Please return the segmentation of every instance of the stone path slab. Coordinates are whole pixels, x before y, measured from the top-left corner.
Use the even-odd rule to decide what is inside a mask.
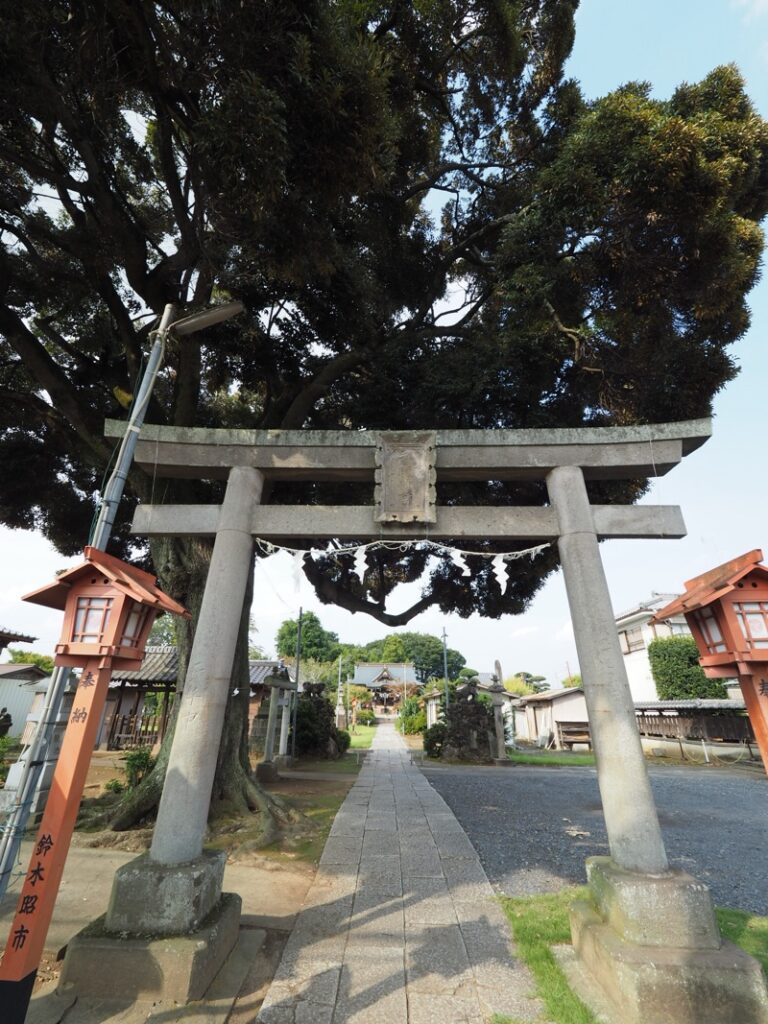
[[[515,957],[506,921],[476,853],[449,807],[410,760],[408,751],[392,724],[379,724],[366,762],[335,819],[316,875],[257,1020],[261,1024],[476,1024],[486,1024],[496,1013],[523,1021],[541,1021],[542,1006],[532,995],[534,984],[526,968]]]

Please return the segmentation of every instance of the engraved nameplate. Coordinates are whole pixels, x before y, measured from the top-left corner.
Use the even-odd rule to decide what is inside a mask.
[[[376,522],[436,522],[435,463],[436,434],[432,431],[418,432],[388,432],[379,434],[375,458],[376,470],[375,507],[374,518]]]

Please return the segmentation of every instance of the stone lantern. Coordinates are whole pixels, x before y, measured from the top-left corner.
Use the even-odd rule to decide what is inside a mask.
[[[762,565],[763,551],[755,549],[684,583],[685,593],[659,611],[652,621],[660,622],[683,613],[699,650],[701,666],[708,678],[737,677],[765,768],[768,773],[768,567]]]
[[[105,703],[112,669],[140,669],[149,632],[156,617],[166,611],[190,618],[184,608],[159,590],[153,576],[97,549],[85,547],[85,562],[61,574],[53,583],[24,596],[24,600],[65,612],[61,636],[54,652],[56,665],[82,669],[42,820],[33,847],[33,851],[0,967],[0,1005],[7,1009],[9,1024],[23,1021],[45,941]]]

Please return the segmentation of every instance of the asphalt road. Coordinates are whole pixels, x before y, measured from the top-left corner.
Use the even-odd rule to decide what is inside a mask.
[[[496,768],[424,768],[425,776],[451,807],[475,847],[491,882],[499,891],[512,896],[554,891],[569,883],[585,883],[584,858],[609,852],[594,768]],[[671,866],[684,869],[710,886],[716,905],[729,906],[764,915],[768,914],[768,778],[735,769],[664,767],[650,769],[651,779]]]

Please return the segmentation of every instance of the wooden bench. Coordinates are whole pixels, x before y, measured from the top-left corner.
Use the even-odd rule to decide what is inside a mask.
[[[591,741],[590,728],[588,722],[566,722],[560,721],[556,723],[558,740],[558,747],[563,748],[573,749],[574,744],[586,744],[591,748]]]

